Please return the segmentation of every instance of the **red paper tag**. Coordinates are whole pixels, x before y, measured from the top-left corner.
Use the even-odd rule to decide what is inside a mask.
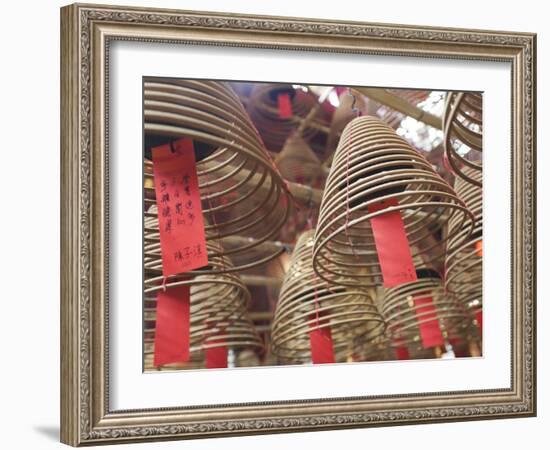
[[[157,295],[156,320],[154,350],[154,365],[157,366],[179,362],[187,362],[189,358],[190,326],[190,290],[188,285],[183,285],[170,288],[165,291],[159,291]]]
[[[293,116],[292,110],[292,106],[290,96],[288,93],[282,93],[278,94],[277,98],[279,115],[280,118],[289,118]]]
[[[416,273],[407,237],[403,220],[399,211],[393,211],[371,218],[370,221],[382,274],[384,287],[389,288],[417,280]],[[368,206],[368,212],[373,213],[389,207],[398,205],[397,199],[391,199]]]
[[[213,368],[227,368],[228,354],[228,350],[226,346],[219,346],[221,347],[209,348],[205,350],[206,364],[206,368],[212,369]],[[219,340],[214,343],[223,343],[223,340]]]
[[[314,329],[309,332],[312,363],[314,364],[333,363],[335,362],[332,336],[330,327],[326,325],[326,327]],[[310,324],[311,327],[316,326],[315,322],[314,324]]]
[[[406,360],[410,359],[410,355],[408,349],[409,348],[402,346],[404,347],[396,347],[395,350],[396,356],[398,360]]]
[[[477,256],[482,257],[483,255],[483,247],[482,240],[480,240],[475,243],[475,247]]]
[[[156,199],[157,203],[163,271],[164,276],[182,273],[208,265],[204,226],[193,145],[192,141],[188,139],[181,139],[170,145],[164,145],[152,149]]]
[[[479,328],[479,332],[481,336],[482,334],[482,321],[483,317],[482,310],[480,310],[476,312],[475,317]]]
[[[416,317],[419,322],[419,326],[422,343],[424,348],[429,348],[444,345],[444,339],[437,319],[436,310],[433,304],[433,301],[431,297],[426,297],[422,298],[418,298],[414,300]]]

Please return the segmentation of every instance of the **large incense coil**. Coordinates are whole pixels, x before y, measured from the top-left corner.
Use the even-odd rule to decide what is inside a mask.
[[[227,84],[222,82],[155,78],[146,80],[144,84],[144,124],[146,140],[173,140],[188,138],[193,140],[197,162],[197,171],[207,240],[219,240],[224,244],[219,253],[209,253],[209,258],[223,254],[235,256],[236,270],[252,267],[276,257],[280,252],[273,253],[249,252],[253,247],[275,237],[289,216],[291,204],[286,186],[238,98]],[[153,174],[151,161],[145,161],[146,187],[145,204],[154,204],[155,191],[149,179]],[[229,247],[225,246],[225,239],[234,236],[247,236],[248,242]],[[235,210],[243,211],[236,215]]]
[[[277,84],[257,84],[252,91],[247,104],[249,113],[252,120],[269,150],[277,152],[281,150],[287,139],[301,124],[301,119],[305,118],[313,107],[317,105],[317,97],[310,91],[305,92],[300,89],[294,89],[293,85]],[[289,95],[291,102],[292,116],[287,118],[280,117],[278,108],[277,97],[279,93],[285,93]],[[311,138],[320,130],[315,126],[319,119],[318,117],[300,131],[305,141]]]
[[[445,154],[450,165],[456,175],[477,186],[481,186],[481,178],[472,176],[473,171],[481,173],[482,169],[482,95],[477,93],[451,92],[447,94],[443,121],[445,138]],[[466,171],[468,167],[471,171]]]
[[[389,340],[396,347],[405,346],[409,347],[409,351],[418,351],[422,353],[422,345],[419,325],[437,320],[444,338],[454,335],[462,335],[471,323],[471,318],[457,298],[445,292],[440,278],[436,276],[428,276],[385,290],[385,294],[379,305],[382,314],[387,324],[386,332]],[[427,308],[421,299],[431,298],[433,308]]]
[[[438,267],[444,259],[446,240],[455,237],[452,233],[444,233],[445,225],[451,217],[467,232],[459,231],[465,240],[473,229],[472,214],[450,185],[435,172],[430,163],[391,128],[375,117],[363,116],[355,119],[345,128],[334,158],[324,190],[316,232],[313,263],[316,273],[329,282],[350,286],[373,286],[381,284],[381,272],[370,222],[371,218],[393,211],[400,211],[413,258],[421,255],[424,264],[429,267]],[[369,206],[375,206],[385,202],[389,205],[396,200],[396,206],[387,206],[375,212],[369,212]]]
[[[332,286],[316,276],[311,265],[313,242],[313,230],[302,233],[296,244],[289,267],[282,285],[272,325],[272,351],[284,361],[307,361],[311,360],[310,339],[309,335],[312,330],[330,327],[333,343],[334,355],[339,355],[349,347],[357,337],[361,336],[364,340],[375,339],[384,333],[384,322],[375,304],[367,292],[358,288],[348,289],[341,286]]]
[[[474,315],[482,309],[482,242],[483,228],[482,205],[482,188],[463,179],[456,177],[455,182],[455,189],[457,193],[464,201],[474,215],[475,220],[473,233],[466,239],[461,239],[460,232],[465,233],[453,219],[449,223],[449,229],[458,231],[453,239],[449,241],[449,248],[446,260],[446,272],[445,281],[446,289],[460,300]],[[468,168],[464,170],[467,176],[482,182],[482,172]]]

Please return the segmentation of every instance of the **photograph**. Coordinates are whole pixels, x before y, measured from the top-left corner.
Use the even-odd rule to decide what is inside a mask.
[[[408,427],[423,424],[484,421],[536,416],[537,410],[536,130],[537,35],[526,22],[515,28],[504,22],[500,32],[483,20],[465,27],[445,16],[427,23],[417,14],[405,23],[357,13],[355,6],[343,15],[316,16],[316,9],[292,7],[286,14],[202,11],[198,8],[72,4],[60,8],[60,247],[60,377],[60,441],[74,446],[259,435],[362,428]]]
[[[298,81],[286,83],[156,77],[143,78],[143,371],[234,368],[307,364],[362,363],[401,360],[468,358],[482,357],[483,253],[482,169],[483,93],[416,89],[314,85]]]

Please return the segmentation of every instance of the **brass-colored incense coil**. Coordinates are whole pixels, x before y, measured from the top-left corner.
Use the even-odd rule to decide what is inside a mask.
[[[311,360],[310,339],[309,335],[312,330],[330,327],[333,343],[334,354],[339,356],[359,335],[365,340],[378,338],[384,331],[384,322],[373,301],[366,291],[357,288],[349,289],[339,286],[332,286],[315,275],[311,264],[313,241],[313,230],[302,234],[296,244],[289,267],[282,285],[272,325],[272,352],[285,361],[307,361]]]
[[[322,165],[318,157],[304,139],[300,136],[296,135],[292,135],[287,140],[281,152],[275,158],[275,163],[284,179],[303,184],[316,188],[322,187],[325,177]]]
[[[223,245],[218,253],[209,254],[209,258],[222,255],[232,255],[236,270],[248,268],[261,264],[279,255],[280,251],[269,253],[249,251],[259,244],[275,237],[289,217],[291,206],[290,198],[285,184],[242,105],[227,83],[211,81],[151,78],[144,82],[144,124],[146,140],[150,138],[157,141],[188,138],[193,140],[197,162],[197,171],[207,240],[219,240]],[[155,204],[152,162],[145,160],[145,206]],[[227,237],[246,236],[248,240],[238,245],[226,246]]]
[[[295,89],[292,85],[272,84],[257,84],[252,91],[247,104],[251,119],[257,128],[268,149],[276,152],[280,151],[288,137],[300,126],[301,120],[305,118],[317,102],[317,97],[310,91],[305,92],[300,89]],[[278,101],[277,96],[282,93],[289,94],[293,116],[286,118],[279,117]],[[306,141],[310,139],[319,131],[315,124],[319,118],[318,118],[301,130],[301,134]]]
[[[319,159],[307,143],[299,135],[292,135],[286,142],[282,151],[275,157],[275,162],[281,174],[286,180],[291,181],[317,189],[323,187],[326,176],[321,163]],[[308,227],[313,217],[317,217],[318,209],[318,205],[310,199],[310,201],[305,203],[301,209],[296,210],[294,214],[289,219],[281,231],[279,238],[285,242],[295,242],[297,236]]]
[[[481,186],[481,177],[472,176],[472,171],[482,173],[482,167],[482,95],[477,93],[451,92],[447,94],[443,121],[445,137],[444,141],[445,153],[449,163],[456,175],[477,186]],[[471,171],[464,170],[468,167]]]
[[[203,351],[207,348],[225,345],[230,348],[247,348],[260,349],[262,344],[253,326],[248,318],[247,308],[250,301],[250,293],[237,274],[233,272],[232,262],[225,256],[210,258],[208,271],[204,274],[193,276],[189,273],[163,277],[160,253],[151,256],[145,249],[145,280],[144,284],[145,316],[145,330],[146,356],[153,353],[154,333],[154,322],[156,318],[156,298],[159,291],[172,289],[178,286],[188,285],[190,290],[190,341],[191,361],[184,367],[193,367],[193,361],[201,361]],[[207,243],[207,248],[213,252],[219,252],[219,245],[213,241]]]
[[[474,215],[474,230],[468,239],[461,239],[461,233],[466,233],[454,219],[449,222],[449,229],[456,236],[449,241],[449,248],[446,260],[446,269],[445,284],[447,290],[458,298],[474,315],[482,309],[482,242],[483,228],[482,205],[482,188],[463,179],[456,177],[455,182],[455,189],[457,193],[464,201]],[[467,168],[465,172],[467,176],[482,182],[482,172]]]
[[[445,292],[440,279],[436,277],[426,277],[385,290],[385,294],[380,302],[380,310],[387,324],[387,336],[393,346],[406,346],[422,348],[419,325],[431,322],[436,318],[444,338],[450,335],[459,335],[470,326],[471,318],[457,298]],[[427,304],[421,300],[428,298],[433,300]]]
[[[205,328],[204,321],[199,319],[193,314],[194,304],[194,297],[192,291],[191,300],[190,331],[190,357],[188,362],[168,364],[164,368],[203,368],[205,364],[205,350],[223,347],[236,353],[243,351],[250,351],[261,354],[264,350],[264,346],[251,321],[245,308],[241,307],[223,320],[216,322],[215,327],[209,324]],[[144,330],[145,334],[144,342],[145,364],[146,370],[160,369],[153,366],[154,344],[156,312],[154,308],[145,309],[146,325]]]
[[[377,118],[363,115],[350,122],[342,134],[324,190],[315,237],[313,264],[315,272],[327,281],[348,286],[373,286],[381,284],[381,275],[374,238],[370,223],[371,219],[392,211],[399,211],[403,219],[405,229],[413,258],[420,256],[427,267],[435,267],[443,261],[446,240],[455,237],[452,233],[444,233],[445,224],[452,217],[466,232],[459,232],[466,239],[473,227],[472,214],[450,185],[435,172],[429,162],[392,129]],[[381,209],[373,211],[368,208],[381,205]]]
[[[190,287],[192,299],[191,308],[191,315],[198,321],[206,321],[213,326],[224,321],[232,314],[242,308],[247,306],[250,300],[250,294],[238,275],[234,273],[232,264],[228,257],[224,256],[214,257],[209,260],[209,264],[204,273],[190,272],[164,277],[162,273],[162,262],[159,248],[153,249],[146,246],[144,252],[144,267],[145,271],[144,290],[145,299],[155,299],[158,292],[163,290],[186,285]],[[213,253],[219,251],[219,245],[214,242],[207,242],[207,249]]]

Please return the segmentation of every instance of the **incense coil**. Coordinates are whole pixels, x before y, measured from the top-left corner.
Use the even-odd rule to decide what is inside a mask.
[[[154,322],[156,318],[155,308],[145,309],[146,324],[145,329],[144,350],[145,370],[153,370],[163,368],[178,369],[176,368],[196,369],[205,367],[205,352],[209,349],[224,347],[235,352],[250,351],[261,354],[264,350],[264,346],[248,316],[246,309],[240,308],[223,321],[217,323],[217,327],[204,328],[204,325],[193,319],[193,314],[191,314],[190,333],[190,354],[189,361],[185,363],[174,363],[159,367],[153,366],[154,350],[154,339],[155,333]],[[193,306],[193,296],[191,306]]]
[[[156,294],[164,289],[169,290],[178,286],[187,285],[190,289],[190,344],[191,362],[201,360],[203,350],[223,345],[218,340],[224,340],[223,346],[234,348],[248,348],[261,349],[262,344],[247,314],[247,308],[250,301],[250,293],[237,274],[232,272],[232,263],[226,256],[209,259],[210,270],[204,274],[190,277],[188,273],[163,277],[160,254],[153,258],[149,257],[146,249],[144,292],[146,306],[145,311],[145,355],[152,355],[154,339],[154,321],[156,317]],[[207,242],[207,249],[219,252],[219,246],[214,242]]]
[[[222,244],[219,252],[209,253],[209,258],[223,255],[231,255],[235,263],[235,270],[249,268],[267,261],[279,255],[281,251],[275,253],[249,252],[252,248],[276,236],[288,218],[291,207],[290,197],[285,183],[275,166],[238,98],[227,84],[221,82],[155,78],[146,80],[144,84],[144,125],[146,141],[153,144],[183,138],[193,139],[197,163],[197,171],[207,240],[219,240]],[[145,205],[155,204],[154,184],[146,181],[153,176],[152,163],[146,160],[145,165]],[[231,237],[246,236],[246,241],[231,245]],[[236,210],[243,211],[235,215]]]
[[[326,176],[321,163],[316,155],[308,144],[299,135],[291,135],[287,140],[281,152],[276,155],[275,162],[281,174],[286,180],[298,183],[316,189],[323,187]],[[297,236],[307,228],[312,217],[317,217],[317,205],[310,200],[303,208],[297,209],[284,226],[279,237],[283,242],[295,242]]]
[[[313,241],[313,231],[311,230],[302,234],[298,240],[293,253],[290,264],[282,285],[272,324],[272,352],[285,361],[307,361],[311,359],[309,333],[314,330],[330,327],[335,357],[352,344],[354,339],[360,336],[365,340],[374,339],[383,334],[385,324],[376,306],[367,292],[359,289],[349,289],[339,286],[332,286],[316,276],[311,264]]]
[[[405,229],[413,258],[421,256],[424,264],[429,267],[436,267],[444,258],[446,240],[454,237],[452,233],[443,236],[443,229],[451,217],[467,231],[460,234],[466,239],[473,227],[471,213],[449,184],[436,173],[429,162],[392,129],[375,117],[364,116],[354,119],[345,129],[336,152],[324,190],[315,237],[313,264],[315,272],[327,281],[348,286],[375,286],[381,284],[381,273],[370,219],[392,211],[399,211],[403,219]],[[383,204],[388,205],[374,212],[369,211],[369,207]]]
[[[311,91],[305,92],[300,89],[294,89],[293,85],[273,84],[262,84],[255,85],[247,102],[249,114],[252,120],[269,150],[276,152],[280,151],[288,137],[300,126],[301,121],[317,103],[317,98]],[[279,117],[277,98],[277,93],[287,93],[291,99],[292,116],[287,118]],[[300,132],[305,141],[310,139],[319,131],[314,120]]]
[[[450,220],[448,229],[452,232],[457,231],[454,238],[449,241],[449,248],[446,260],[446,268],[445,285],[447,290],[458,298],[474,315],[482,310],[482,248],[483,223],[482,210],[482,188],[468,182],[461,178],[455,178],[455,190],[474,214],[474,230],[468,239],[460,239],[460,233],[466,233],[455,220]],[[467,168],[465,172],[467,176],[482,182],[482,172]]]
[[[383,298],[380,302],[379,308],[387,324],[386,332],[391,345],[395,347],[408,346],[410,350],[423,352],[419,326],[433,321],[435,316],[444,338],[453,335],[461,335],[470,326],[471,318],[457,298],[445,292],[440,277],[427,275],[427,276],[392,288],[386,289]],[[426,303],[420,303],[420,299],[432,298],[430,310],[426,312]]]
[[[443,119],[445,137],[444,142],[446,157],[455,174],[470,183],[481,186],[481,177],[472,176],[472,171],[481,173],[482,169],[482,95],[478,93],[451,92],[447,94]],[[464,170],[469,167],[470,171]]]

